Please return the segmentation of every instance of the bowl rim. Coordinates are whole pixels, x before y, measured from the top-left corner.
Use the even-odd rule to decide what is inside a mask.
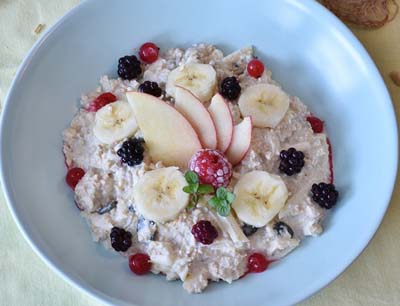
[[[84,0],[64,14],[56,23],[44,31],[41,37],[34,43],[18,68],[15,76],[10,86],[4,102],[2,111],[0,115],[0,181],[7,205],[15,223],[25,240],[43,262],[59,275],[63,279],[79,290],[101,303],[112,306],[115,299],[75,279],[49,259],[43,251],[37,247],[33,239],[20,220],[10,193],[11,189],[6,177],[4,163],[5,165],[4,150],[4,119],[7,115],[15,89],[26,68],[30,65],[32,59],[45,41],[59,28],[63,26],[66,21],[77,13],[86,6],[94,5],[95,0]],[[284,0],[290,4],[305,9],[316,11],[320,14],[319,18],[327,20],[335,26],[340,35],[356,48],[363,60],[367,62],[371,74],[375,76],[381,91],[384,95],[386,106],[391,111],[390,122],[395,136],[393,140],[394,148],[393,157],[395,158],[393,167],[389,176],[392,183],[389,189],[390,193],[385,196],[384,202],[386,205],[382,207],[382,212],[376,219],[377,221],[365,237],[363,245],[349,261],[344,266],[325,282],[321,283],[303,294],[300,300],[295,302],[298,303],[307,299],[312,296],[331,283],[337,278],[360,256],[370,243],[376,234],[383,220],[391,200],[397,177],[398,163],[398,132],[396,115],[393,103],[391,97],[384,81],[372,58],[358,39],[344,23],[320,3],[312,0]]]

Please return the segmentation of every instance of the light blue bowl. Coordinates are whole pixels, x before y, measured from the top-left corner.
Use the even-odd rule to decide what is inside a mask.
[[[337,277],[363,250],[379,226],[390,199],[397,171],[397,134],[395,117],[389,95],[375,66],[362,46],[344,25],[324,8],[312,0],[250,0],[234,1],[230,0],[172,1],[88,0],[67,14],[36,43],[21,66],[10,91],[3,112],[1,127],[1,170],[2,182],[11,211],[23,234],[38,254],[64,278],[91,295],[109,304],[124,305],[207,305],[230,306],[241,305],[290,305],[308,297]],[[80,94],[94,89],[101,74],[107,73],[115,76],[117,60],[145,41],[154,41],[163,48],[188,45],[198,42],[211,42],[229,52],[250,44],[256,45],[257,53],[273,72],[275,78],[288,92],[301,98],[313,112],[326,121],[334,152],[336,182],[341,194],[340,202],[325,223],[326,230],[320,238],[308,239],[298,249],[265,273],[249,276],[232,284],[212,284],[202,295],[189,295],[181,287],[181,282],[168,282],[161,276],[136,277],[130,273],[125,259],[93,243],[88,228],[73,203],[73,195],[64,182],[65,170],[61,149],[62,143],[61,134],[74,115]]]

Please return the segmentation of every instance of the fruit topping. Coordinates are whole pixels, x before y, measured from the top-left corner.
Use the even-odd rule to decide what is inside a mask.
[[[220,92],[223,97],[231,101],[237,99],[239,96],[241,91],[241,87],[237,79],[233,76],[231,77],[226,77],[226,78],[222,80]]]
[[[75,189],[76,186],[81,179],[84,175],[85,173],[83,169],[81,168],[76,167],[69,169],[66,176],[66,183],[73,189]]]
[[[289,96],[278,86],[270,84],[257,84],[246,88],[239,97],[238,104],[242,116],[248,116],[252,117],[253,125],[257,127],[266,127],[275,128],[283,118],[289,108],[290,102]]]
[[[248,271],[252,273],[257,273],[264,272],[273,261],[269,261],[263,254],[257,253],[253,253],[248,257],[247,266]]]
[[[291,237],[289,238],[293,238],[294,234],[294,233],[291,227],[285,223],[281,221],[279,221],[274,224],[273,228],[277,233],[279,236],[288,235]]]
[[[139,56],[142,61],[148,64],[150,64],[154,62],[158,59],[159,53],[159,48],[158,46],[151,42],[146,42],[140,47],[139,52]]]
[[[242,227],[242,230],[244,234],[248,237],[252,235],[256,232],[257,232],[258,228],[248,224],[244,224]]]
[[[199,177],[200,183],[205,184],[210,184],[216,189],[219,187],[224,187],[228,186],[230,179],[232,175],[232,165],[222,153],[216,150],[205,149],[197,152],[191,159],[189,165],[190,170],[194,171]]]
[[[142,71],[141,64],[138,60],[136,56],[132,55],[130,56],[126,56],[122,57],[119,59],[118,68],[118,76],[125,80],[130,80],[135,79],[139,76],[141,75]]]
[[[142,163],[144,155],[144,140],[141,138],[132,138],[123,142],[121,148],[117,151],[117,155],[122,158],[121,159],[122,163],[124,163],[131,167]]]
[[[305,119],[309,122],[314,133],[322,133],[324,129],[324,122],[318,118],[313,116],[309,116]]]
[[[132,234],[129,232],[124,230],[124,229],[117,227],[113,227],[110,234],[111,244],[114,250],[119,252],[123,252],[127,251],[132,244]]]
[[[162,93],[162,91],[161,89],[156,82],[146,81],[145,81],[138,87],[138,91],[152,95],[156,97],[160,97]]]
[[[212,243],[218,236],[218,233],[216,229],[212,224],[210,221],[204,220],[202,220],[193,225],[191,232],[196,240],[197,241],[203,244],[208,245]]]
[[[323,208],[330,209],[336,204],[338,197],[339,193],[338,192],[333,184],[327,184],[322,182],[322,183],[312,185],[311,194],[312,192],[312,199]]]
[[[261,77],[264,71],[264,65],[261,60],[256,59],[254,59],[250,61],[247,66],[247,71],[249,75],[255,78],[257,78]]]
[[[136,253],[138,254],[131,255],[129,258],[129,267],[132,272],[138,275],[143,275],[148,273],[151,269],[151,264],[150,257],[146,254],[140,253]]]
[[[88,109],[89,112],[96,112],[101,108],[106,105],[113,102],[117,101],[117,97],[113,94],[109,92],[106,92],[100,95],[94,100],[89,104]]]
[[[305,163],[304,160],[304,153],[300,151],[298,151],[294,148],[293,147],[286,150],[282,150],[280,153],[280,157],[281,161],[279,166],[279,170],[289,176],[291,176],[295,174],[300,173]]]
[[[231,143],[229,147],[226,152],[226,155],[229,161],[234,165],[238,164],[246,155],[249,149],[251,144],[253,125],[251,117],[245,117],[241,122],[234,126],[234,128]]]

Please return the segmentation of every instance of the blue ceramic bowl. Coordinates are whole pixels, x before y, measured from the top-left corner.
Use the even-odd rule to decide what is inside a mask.
[[[64,278],[91,295],[109,304],[124,305],[162,305],[169,306],[186,305],[230,306],[241,305],[289,305],[306,298],[336,278],[363,250],[377,230],[390,200],[397,169],[397,136],[396,123],[391,101],[381,77],[366,51],[346,27],[328,11],[313,0],[247,0],[235,1],[229,0],[175,1],[87,0],[70,12],[43,35],[26,57],[12,85],[2,114],[1,131],[1,174],[2,182],[11,211],[23,234],[41,258]],[[325,223],[326,230],[321,237],[308,239],[294,252],[263,274],[251,275],[230,285],[223,283],[213,284],[201,295],[189,295],[181,287],[181,282],[168,282],[160,276],[135,277],[129,270],[125,259],[93,243],[89,230],[73,203],[73,195],[64,182],[65,170],[62,152],[62,132],[74,115],[80,94],[95,89],[99,77],[105,73],[115,76],[117,60],[145,41],[154,41],[163,49],[178,46],[185,47],[197,42],[215,43],[227,53],[250,44],[256,46],[256,52],[273,72],[275,78],[288,92],[301,98],[313,112],[326,121],[334,152],[336,184],[341,193],[340,201]]]

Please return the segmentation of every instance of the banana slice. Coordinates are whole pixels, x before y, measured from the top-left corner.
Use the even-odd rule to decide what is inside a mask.
[[[244,90],[240,96],[238,103],[241,112],[243,116],[251,116],[255,127],[268,127],[273,128],[277,126],[286,113],[289,107],[289,96],[280,88],[274,85],[268,84],[258,84],[249,87]]]
[[[93,130],[95,136],[102,142],[108,144],[118,141],[131,135],[138,129],[138,126],[132,109],[128,102],[120,101],[116,101],[105,106],[96,112],[95,120],[95,124]]]
[[[217,78],[215,69],[211,65],[207,64],[193,63],[189,63],[178,67],[170,72],[166,86],[166,91],[170,96],[175,97],[175,93],[176,85],[180,86],[190,91],[200,100],[204,103],[205,102],[209,101],[214,94],[216,90],[217,84]]]
[[[153,170],[148,172],[143,175],[134,187],[133,195],[136,206],[136,210],[147,219],[158,222],[163,222],[175,219],[175,217],[187,206],[189,199],[189,195],[182,190],[187,184],[183,174],[179,171],[177,167],[169,167]]]
[[[288,191],[284,182],[279,176],[271,174],[267,172],[256,170],[248,173],[242,176],[237,183],[234,189],[234,191],[236,198],[232,205],[239,219],[246,223],[256,227],[260,227],[264,226],[276,216],[286,203],[288,196]]]

